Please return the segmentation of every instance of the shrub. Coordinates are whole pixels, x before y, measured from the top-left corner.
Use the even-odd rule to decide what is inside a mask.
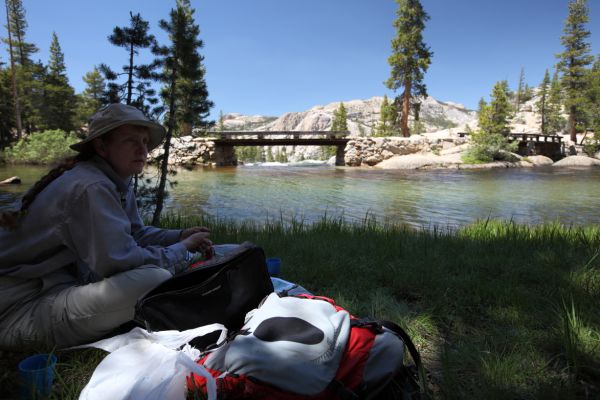
[[[4,151],[3,157],[7,162],[14,163],[49,164],[73,155],[76,153],[68,147],[80,140],[73,134],[58,130],[49,130],[47,131],[33,133],[17,142],[12,146]]]
[[[499,160],[513,161],[510,153],[516,151],[518,144],[517,142],[509,142],[507,138],[501,134],[491,134],[479,131],[472,134],[472,144],[462,157],[464,162],[473,164],[489,162]]]
[[[583,152],[587,154],[588,156],[593,157],[594,157],[599,148],[600,138],[600,131],[597,130],[591,138],[585,138],[583,142]]]

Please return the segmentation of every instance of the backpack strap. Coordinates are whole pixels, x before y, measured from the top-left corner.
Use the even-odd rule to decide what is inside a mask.
[[[360,399],[359,395],[347,387],[340,381],[334,378],[327,387],[328,390],[339,397],[340,399],[345,400],[358,400]]]
[[[427,387],[427,383],[425,371],[422,364],[420,355],[409,335],[398,325],[392,321],[382,320],[380,322],[382,326],[388,329],[394,333],[402,339],[406,346],[414,362],[418,372],[419,378],[419,384],[421,391],[425,398],[429,398]]]

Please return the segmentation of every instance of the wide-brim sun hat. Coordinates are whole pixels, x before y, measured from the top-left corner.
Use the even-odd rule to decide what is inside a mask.
[[[119,103],[112,103],[99,110],[90,119],[88,125],[88,130],[86,138],[81,141],[70,146],[71,149],[80,152],[86,149],[91,141],[123,125],[127,124],[147,127],[149,132],[149,139],[147,147],[149,151],[157,147],[163,140],[166,134],[165,128],[161,125],[151,120],[143,114],[143,112],[132,106]]]

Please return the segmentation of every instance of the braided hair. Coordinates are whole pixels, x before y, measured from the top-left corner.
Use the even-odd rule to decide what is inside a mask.
[[[21,199],[21,205],[20,209],[16,211],[0,212],[0,228],[3,228],[13,230],[18,227],[22,217],[26,214],[28,209],[39,193],[43,191],[50,183],[59,177],[65,172],[72,169],[79,162],[88,160],[95,154],[91,149],[87,149],[88,151],[79,152],[76,156],[66,158],[62,161],[34,184]]]

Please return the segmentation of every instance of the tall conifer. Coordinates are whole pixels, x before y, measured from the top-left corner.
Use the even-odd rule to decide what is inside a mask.
[[[128,53],[128,63],[121,68],[123,72],[119,73],[113,71],[106,65],[102,64],[100,68],[104,73],[106,78],[111,81],[109,87],[108,102],[115,102],[115,100],[124,100],[126,104],[136,106],[149,114],[149,104],[153,105],[157,103],[154,90],[150,86],[150,79],[155,66],[152,64],[135,64],[135,56],[139,55],[139,50],[149,48],[154,45],[156,41],[154,36],[148,33],[149,29],[149,23],[143,19],[139,13],[134,15],[130,11],[130,26],[126,27],[115,27],[112,34],[107,39],[114,45],[126,49]],[[121,75],[127,76],[123,84],[116,83],[116,79]]]
[[[595,131],[595,140],[600,140],[600,56],[599,54],[589,73],[588,78],[588,88],[586,92],[587,102],[587,110],[590,126]]]
[[[510,103],[509,98],[510,93],[507,81],[500,81],[495,84],[491,96],[491,102],[489,105],[481,98],[478,112],[479,130],[472,134],[472,144],[465,157],[468,162],[488,162],[493,160],[497,160],[510,158],[509,152],[516,150],[517,142],[511,143],[508,141],[509,125],[508,121],[513,109]]]
[[[430,18],[424,10],[419,0],[396,0],[398,6],[397,19],[393,22],[396,29],[396,36],[392,41],[392,54],[387,61],[392,68],[390,76],[385,85],[390,89],[396,91],[403,87],[401,98],[401,130],[403,136],[410,136],[410,131],[408,125],[408,119],[411,108],[411,99],[418,97],[427,97],[426,86],[423,81],[425,72],[428,70],[433,54],[423,40],[423,31],[425,27],[425,22]]]
[[[7,23],[6,27],[8,36],[7,40],[9,48],[9,54],[11,66],[11,81],[14,113],[17,131],[17,139],[21,139],[22,128],[20,101],[18,90],[17,75],[15,57],[12,36],[10,13],[10,0],[5,0],[6,13]]]
[[[538,93],[539,100],[536,104],[537,111],[540,115],[541,119],[541,123],[540,128],[542,134],[548,134],[548,126],[547,122],[548,114],[548,98],[550,87],[550,78],[548,70],[546,68],[545,74]]]
[[[86,86],[82,93],[76,96],[77,98],[77,106],[75,126],[77,128],[86,123],[91,115],[101,107],[106,86],[106,83],[98,67],[94,67],[92,71],[87,72],[82,78]]]
[[[493,89],[491,97],[492,99],[490,105],[490,125],[489,127],[490,133],[506,135],[510,132],[509,123],[509,119],[513,111],[509,99],[509,90],[507,81],[501,81],[496,83]]]
[[[0,149],[8,145],[12,139],[11,134],[12,129],[15,127],[14,114],[14,108],[12,103],[11,84],[11,73],[9,68],[4,68],[4,64],[0,61]]]
[[[380,110],[380,120],[378,126],[376,127],[375,134],[378,136],[391,136],[393,131],[394,123],[396,116],[396,112],[394,104],[390,104],[387,95],[385,95],[381,105]]]
[[[555,134],[563,130],[566,122],[562,115],[562,105],[563,101],[562,90],[562,86],[559,79],[558,70],[555,70],[550,86],[548,97],[548,104],[546,120],[547,122],[547,130],[548,134]]]
[[[525,78],[524,67],[521,67],[519,78],[518,88],[517,90],[515,104],[515,112],[518,112],[523,101],[523,97],[525,89],[526,84],[525,83]]]
[[[40,113],[39,104],[43,104],[43,98],[39,97],[43,94],[43,81],[36,81],[36,76],[40,76],[39,63],[34,63],[31,59],[32,55],[38,51],[37,47],[33,44],[26,41],[26,32],[28,25],[26,18],[26,13],[21,0],[6,0],[7,7],[9,11],[7,19],[10,33],[10,40],[5,40],[14,51],[14,60],[16,67],[16,78],[19,101],[15,104],[20,110],[18,123],[25,130],[30,133],[40,119]]]
[[[209,95],[205,79],[206,70],[203,64],[204,58],[198,51],[204,47],[203,41],[199,38],[200,30],[199,26],[194,22],[194,14],[195,10],[192,8],[189,0],[177,0],[178,7],[181,8],[184,18],[188,21],[188,25],[186,34],[190,40],[190,44],[193,48],[193,51],[189,51],[182,63],[183,68],[181,71],[179,82],[177,84],[177,100],[179,104],[177,108],[177,118],[181,135],[190,135],[195,127],[206,129],[215,123],[208,121],[210,110],[215,104],[207,98]]]
[[[343,102],[340,102],[338,109],[334,111],[333,120],[332,124],[331,131],[348,131],[347,120],[347,112]]]
[[[6,0],[9,15],[8,18],[11,34],[13,47],[16,49],[15,60],[16,63],[21,66],[26,66],[31,63],[31,56],[38,51],[37,47],[34,44],[26,42],[25,37],[28,26],[26,19],[26,13],[21,0]]]
[[[83,80],[86,84],[86,88],[84,89],[83,94],[88,98],[96,102],[97,102],[97,109],[100,105],[101,98],[105,89],[106,85],[105,81],[100,72],[98,67],[94,67],[94,69],[84,75]]]
[[[559,59],[558,67],[562,73],[562,83],[565,95],[564,104],[568,114],[568,131],[571,141],[576,142],[578,129],[586,128],[581,126],[584,118],[585,99],[584,95],[586,88],[586,67],[593,62],[593,58],[590,54],[590,45],[587,40],[591,32],[585,28],[589,20],[587,4],[587,0],[569,0],[569,13],[563,30],[564,34],[560,39],[564,47],[564,52],[557,55]]]
[[[44,87],[45,95],[44,109],[42,119],[43,128],[50,129],[59,129],[70,132],[73,128],[73,120],[75,112],[75,97],[74,90],[69,84],[66,72],[66,67],[64,61],[64,55],[61,49],[56,33],[53,32],[46,78]]]
[[[167,32],[170,42],[169,46],[154,46],[153,53],[158,56],[157,63],[163,70],[157,77],[164,85],[161,91],[164,107],[167,132],[163,147],[164,151],[161,161],[160,172],[156,201],[156,205],[153,216],[153,224],[158,223],[163,206],[168,169],[168,163],[171,140],[177,129],[185,124],[208,125],[206,118],[213,103],[208,100],[208,93],[204,77],[203,57],[198,52],[203,43],[198,37],[200,31],[194,20],[193,13],[189,0],[177,0],[175,9],[171,9],[169,21],[163,20],[159,22],[160,27]]]

